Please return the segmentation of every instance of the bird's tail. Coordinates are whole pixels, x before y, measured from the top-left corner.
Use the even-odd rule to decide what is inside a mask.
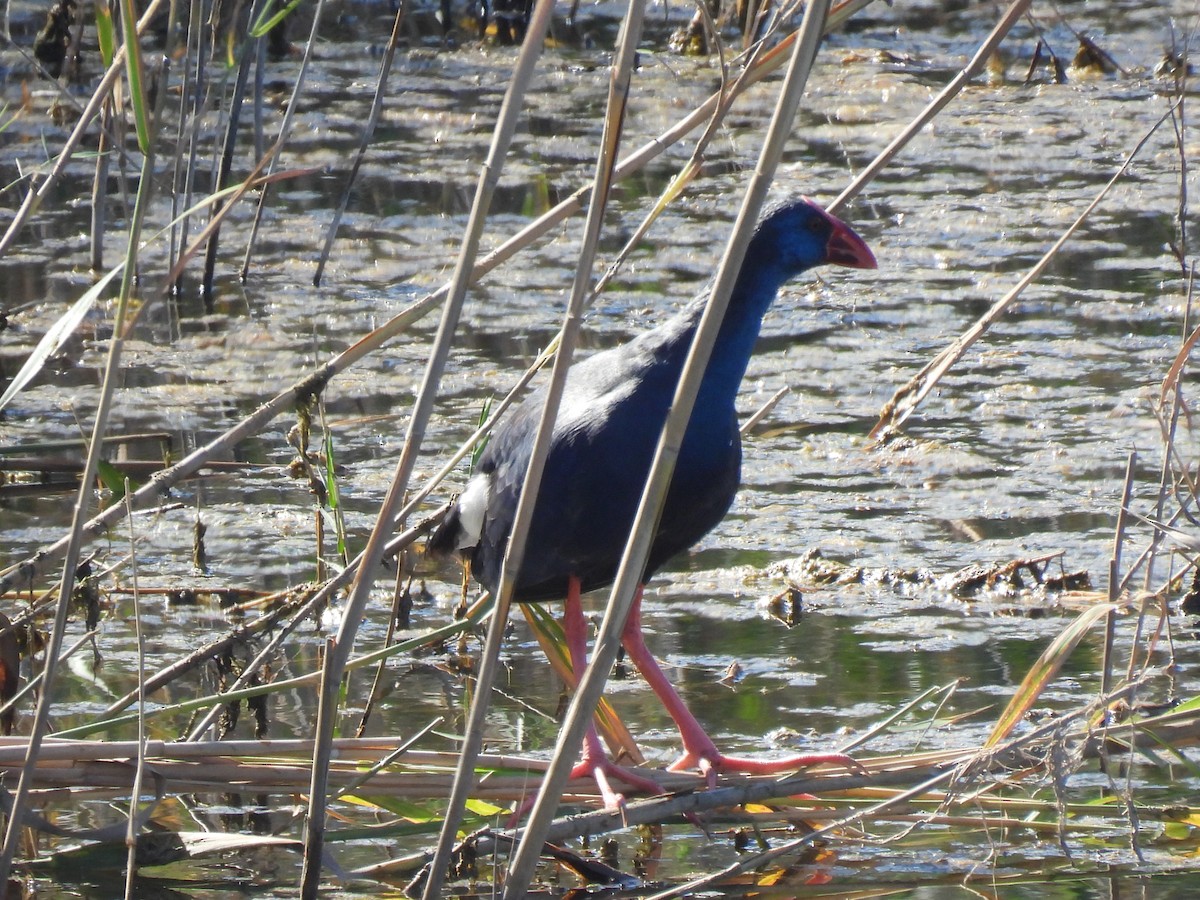
[[[427,540],[426,545],[426,554],[431,557],[446,558],[458,555],[463,531],[457,506],[451,506],[446,515],[434,530]]]

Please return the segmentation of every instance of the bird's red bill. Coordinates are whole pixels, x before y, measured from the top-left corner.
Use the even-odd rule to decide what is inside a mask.
[[[828,263],[856,268],[871,269],[877,268],[877,262],[872,252],[863,240],[844,222],[827,213],[831,222],[833,229],[826,247]]]

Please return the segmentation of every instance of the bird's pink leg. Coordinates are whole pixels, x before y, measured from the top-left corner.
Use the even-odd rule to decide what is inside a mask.
[[[593,721],[586,732],[580,761],[571,772],[571,778],[591,777],[596,783],[608,809],[618,809],[624,804],[624,797],[612,789],[609,779],[613,778],[638,791],[655,794],[662,793],[662,788],[656,783],[619,766],[609,760],[604,750]],[[587,628],[581,605],[581,585],[578,578],[570,577],[563,617],[563,628],[571,660],[572,669],[578,680],[587,666]]]
[[[801,754],[779,759],[761,759],[727,756],[721,753],[674,688],[645,644],[640,621],[642,591],[639,587],[623,633],[622,642],[630,658],[659,698],[679,729],[684,749],[684,754],[668,768],[669,772],[697,768],[704,774],[712,787],[718,771],[733,771],[748,774],[777,774],[820,764],[843,765],[859,771],[862,767],[853,758],[841,753]]]
[[[595,782],[607,809],[620,810],[625,804],[625,797],[613,789],[610,779],[614,779],[639,792],[653,794],[663,794],[661,786],[618,765],[609,760],[602,745],[593,721],[586,732],[580,760],[571,771],[570,778],[590,778]],[[562,624],[573,672],[578,678],[587,666],[587,627],[581,605],[581,586],[578,578],[570,577]],[[534,802],[532,797],[519,805],[509,821],[511,827],[515,827]]]

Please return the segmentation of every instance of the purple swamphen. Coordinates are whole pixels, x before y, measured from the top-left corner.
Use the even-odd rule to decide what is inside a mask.
[[[580,601],[581,592],[609,585],[614,579],[667,413],[704,306],[703,296],[663,324],[623,345],[596,354],[571,368],[562,398],[514,597],[515,602],[565,599],[564,626],[575,672],[581,672],[586,656],[586,631]],[[735,496],[740,478],[741,444],[734,401],[766,313],[782,284],[812,267],[825,264],[874,269],[875,257],[855,231],[805,198],[775,206],[759,223],[750,243],[688,424],[642,581],[678,553],[692,546],[723,519]],[[483,585],[495,591],[544,399],[543,390],[532,393],[496,428],[469,483],[428,543],[431,554],[460,556]],[[640,589],[622,636],[623,646],[680,729],[684,752],[671,769],[698,767],[712,779],[719,769],[759,774],[787,771],[821,762],[849,762],[839,754],[812,754],[771,760],[736,758],[721,754],[660,669],[641,636]],[[655,786],[607,762],[593,728],[589,732],[578,774],[593,774],[609,802],[620,799],[607,788],[608,771],[640,790]]]

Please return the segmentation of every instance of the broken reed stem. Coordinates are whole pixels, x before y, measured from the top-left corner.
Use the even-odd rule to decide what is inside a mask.
[[[1150,139],[1171,115],[1170,107],[1141,137],[1106,184],[1066,230],[1009,292],[1000,299],[956,340],[931,360],[908,382],[897,390],[881,411],[879,419],[870,432],[871,440],[883,443],[899,432],[903,425],[946,374],[990,327],[1003,316],[1029,285],[1035,282],[1061,249],[1090,216],[1125,174]]]

